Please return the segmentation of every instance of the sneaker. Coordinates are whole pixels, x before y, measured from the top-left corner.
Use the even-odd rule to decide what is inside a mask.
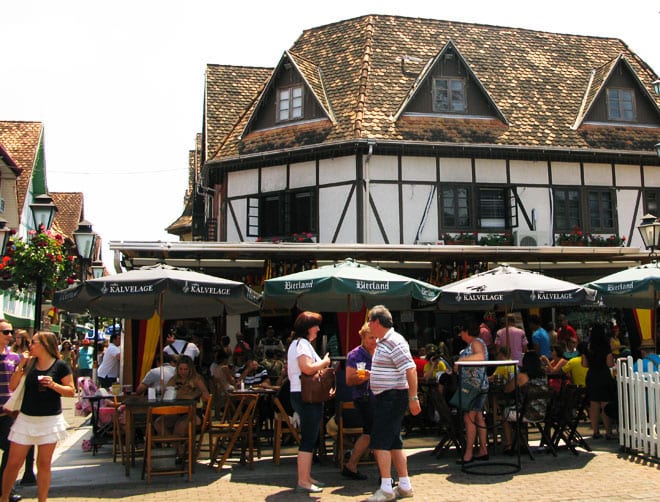
[[[372,496],[366,499],[366,502],[379,502],[390,501],[395,500],[396,496],[394,492],[386,492],[379,488]]]
[[[398,498],[409,498],[414,496],[412,486],[409,490],[403,489],[400,485],[395,488],[394,489],[394,495]]]
[[[368,477],[364,474],[358,471],[353,472],[346,467],[344,467],[341,472],[341,475],[347,478],[355,480],[366,480]]]

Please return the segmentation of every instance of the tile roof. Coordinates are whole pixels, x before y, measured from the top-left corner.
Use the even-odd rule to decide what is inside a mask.
[[[220,161],[248,154],[334,142],[368,139],[388,141],[417,141],[457,143],[478,141],[497,146],[538,146],[543,148],[652,150],[660,129],[660,108],[657,122],[649,127],[633,127],[625,129],[626,140],[620,137],[622,132],[609,127],[604,131],[572,129],[580,113],[594,71],[605,71],[619,56],[623,56],[659,107],[660,99],[652,93],[652,83],[658,76],[620,39],[551,33],[514,28],[395,16],[369,15],[305,30],[288,51],[296,61],[305,61],[305,67],[298,65],[306,76],[318,75],[310,86],[316,94],[321,84],[326,98],[334,114],[335,124],[329,120],[295,124],[275,129],[249,132],[245,137],[241,135],[257,102],[259,90],[250,99],[247,94],[241,97],[244,108],[233,109],[232,115],[236,123],[223,141],[220,137],[222,128],[210,123],[214,116],[207,113],[207,128],[214,131],[213,144],[222,146],[213,160]],[[459,118],[406,116],[393,120],[421,73],[451,41],[508,123],[464,117]],[[214,98],[230,99],[233,94],[231,86],[223,94],[214,80],[214,94],[207,97],[207,107],[228,112],[225,101],[213,102]],[[263,79],[268,70],[260,68],[252,84]],[[240,82],[225,80],[224,84],[236,87]],[[231,122],[231,118],[223,117],[223,127]],[[228,104],[238,106],[235,98]]]
[[[84,197],[82,192],[50,192],[49,194],[57,208],[57,211],[52,225],[53,230],[61,234],[72,242],[74,242],[73,233],[78,227],[79,222],[84,219]]]
[[[255,100],[272,72],[272,68],[215,65],[209,64],[206,70],[205,109],[205,137],[206,141],[204,159],[212,158],[226,135],[232,130],[236,123]]]
[[[43,131],[43,124],[39,122],[9,121],[0,121],[0,142],[15,162],[22,170],[21,174],[17,179],[17,192],[19,215],[24,205],[34,165],[38,154]]]

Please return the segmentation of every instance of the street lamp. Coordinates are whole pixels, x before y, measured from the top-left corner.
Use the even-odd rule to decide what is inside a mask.
[[[9,228],[6,228],[7,220],[1,217],[0,218],[0,256],[4,256],[7,244],[11,231]]]
[[[42,194],[34,198],[34,202],[30,206],[32,213],[35,231],[39,233],[48,231],[51,228],[57,208],[48,194]],[[34,326],[34,332],[38,331],[41,326],[41,313],[43,289],[43,278],[38,274],[36,282],[35,307]]]
[[[73,235],[76,246],[77,253],[81,260],[81,281],[84,283],[87,279],[87,262],[91,263],[95,249],[95,245],[97,234],[92,229],[92,225],[88,220],[83,220],[79,222],[77,230],[73,232]]]
[[[104,274],[105,270],[105,267],[102,261],[98,260],[93,262],[91,267],[92,271],[92,275],[94,279],[102,278]]]
[[[646,249],[650,250],[650,256],[655,258],[655,250],[660,248],[660,222],[657,217],[651,214],[647,214],[642,217],[641,223],[638,226],[639,231]]]

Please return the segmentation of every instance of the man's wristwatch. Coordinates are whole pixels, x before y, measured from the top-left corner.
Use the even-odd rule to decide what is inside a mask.
[[[409,397],[409,400],[412,401],[419,401],[419,397],[417,395]]]

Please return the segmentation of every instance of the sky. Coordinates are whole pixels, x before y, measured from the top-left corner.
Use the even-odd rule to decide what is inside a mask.
[[[181,215],[188,176],[188,151],[194,148],[194,136],[202,130],[204,73],[207,64],[275,67],[284,51],[291,47],[303,30],[367,14],[382,14],[438,19],[584,35],[619,38],[660,74],[660,0],[637,0],[627,3],[604,0],[556,0],[552,2],[410,0],[335,0],[331,2],[284,0],[277,2],[228,2],[220,0],[57,0],[0,0],[0,39],[2,68],[0,82],[0,120],[37,121],[44,123],[47,178],[50,192],[84,192],[85,217],[104,241],[103,260],[110,270],[114,270],[107,244],[111,241],[177,241],[164,230]]]

